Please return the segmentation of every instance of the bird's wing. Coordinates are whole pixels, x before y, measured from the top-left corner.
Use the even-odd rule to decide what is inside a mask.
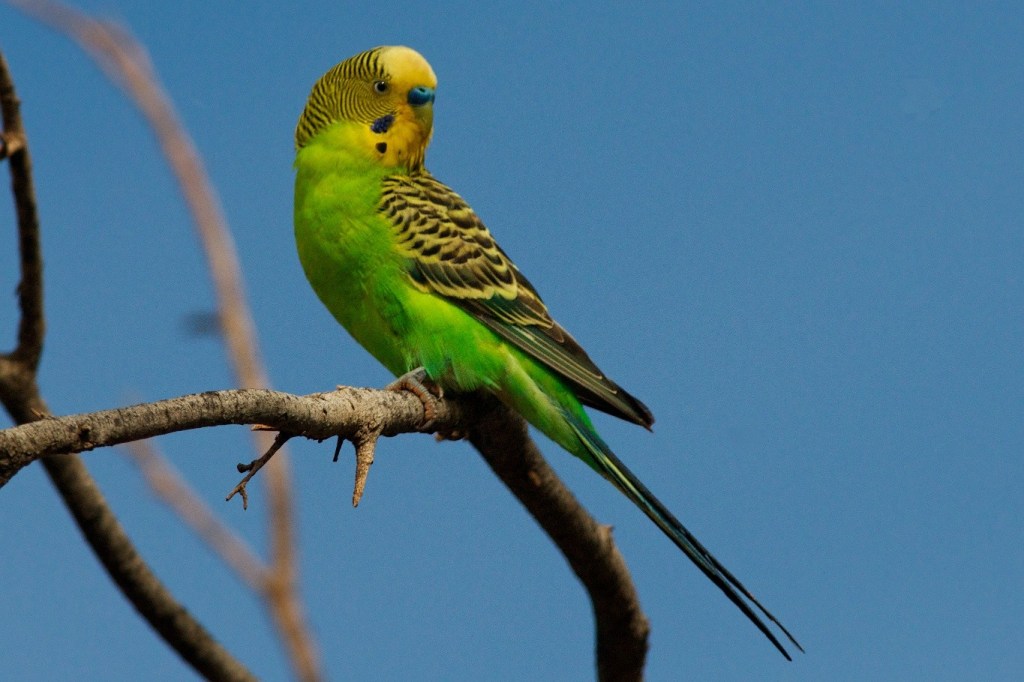
[[[653,423],[653,416],[645,405],[606,377],[590,359],[582,348],[551,316],[534,288],[496,243],[481,220],[458,194],[425,171],[409,175],[395,175],[385,179],[379,212],[394,228],[398,247],[409,260],[409,274],[416,285],[456,304],[501,337],[549,368],[569,383],[584,404],[646,427]]]

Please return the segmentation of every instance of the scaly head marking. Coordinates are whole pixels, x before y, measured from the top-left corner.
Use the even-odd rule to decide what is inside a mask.
[[[384,166],[403,166],[409,169],[421,168],[432,132],[433,105],[437,81],[431,67],[421,55],[408,47],[395,46],[376,48],[356,55],[338,64],[321,77],[314,86],[296,128],[295,138],[296,148],[300,149],[336,124],[341,123],[355,124],[361,133],[357,138],[369,157],[377,159]]]

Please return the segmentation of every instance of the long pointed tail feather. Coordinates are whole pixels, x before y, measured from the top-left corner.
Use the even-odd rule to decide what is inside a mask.
[[[773,614],[768,611],[731,572],[722,565],[676,518],[618,458],[596,434],[578,421],[567,415],[568,420],[592,456],[598,470],[648,516],[686,555],[742,612],[770,641],[788,661],[793,659],[775,635],[752,608],[751,604],[771,622],[775,624],[790,642],[803,653],[803,648]]]

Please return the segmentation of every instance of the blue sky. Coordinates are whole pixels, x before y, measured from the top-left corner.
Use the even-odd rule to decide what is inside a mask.
[[[562,322],[610,375],[650,405],[658,419],[654,435],[602,416],[595,419],[606,439],[660,497],[794,632],[808,652],[788,664],[648,521],[586,467],[545,441],[548,458],[599,521],[613,525],[652,624],[649,680],[1010,679],[1024,675],[1024,418],[1024,230],[1024,12],[1017,3],[760,3],[585,5],[350,3],[138,3],[107,1],[76,4],[124,22],[143,42],[206,161],[236,239],[274,387],[303,394],[342,384],[380,386],[390,379],[325,313],[302,277],[291,237],[292,131],[312,82],[336,61],[377,44],[410,44],[430,60],[440,80],[429,168],[473,205]],[[584,593],[554,548],[467,445],[407,436],[382,442],[361,508],[350,508],[351,460],[333,466],[330,445],[294,444],[304,594],[331,679],[591,679],[592,623]],[[74,413],[230,386],[222,350],[214,340],[189,336],[185,319],[212,306],[210,283],[180,196],[141,117],[69,41],[2,6],[0,42],[17,80],[34,158],[44,236],[49,329],[40,382],[54,412]],[[37,466],[0,491],[0,632],[7,639],[0,674],[11,679],[177,680],[190,674],[106,580]],[[256,599],[146,491],[125,455],[108,449],[85,457],[142,552],[185,604],[261,677],[280,680],[288,671]],[[237,480],[234,463],[251,457],[244,429],[226,428],[165,437],[158,445],[235,529],[262,550],[265,497],[257,491],[248,512],[220,501]],[[16,281],[11,199],[2,193],[0,289],[11,293]],[[0,310],[0,340],[12,344],[16,307],[11,296]]]

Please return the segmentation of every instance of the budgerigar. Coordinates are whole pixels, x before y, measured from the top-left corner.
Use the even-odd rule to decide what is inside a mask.
[[[295,234],[299,256],[309,282],[325,306],[351,335],[397,377],[416,371],[445,392],[460,393],[484,391],[494,395],[540,431],[602,475],[640,508],[788,659],[789,654],[754,609],[776,624],[793,644],[800,647],[788,632],[623,464],[598,435],[583,407],[587,405],[648,428],[654,421],[647,407],[604,375],[571,336],[551,316],[534,288],[496,243],[480,219],[458,194],[434,178],[423,166],[431,136],[436,77],[423,56],[406,47],[380,47],[359,54],[334,66],[314,84],[296,128]]]

